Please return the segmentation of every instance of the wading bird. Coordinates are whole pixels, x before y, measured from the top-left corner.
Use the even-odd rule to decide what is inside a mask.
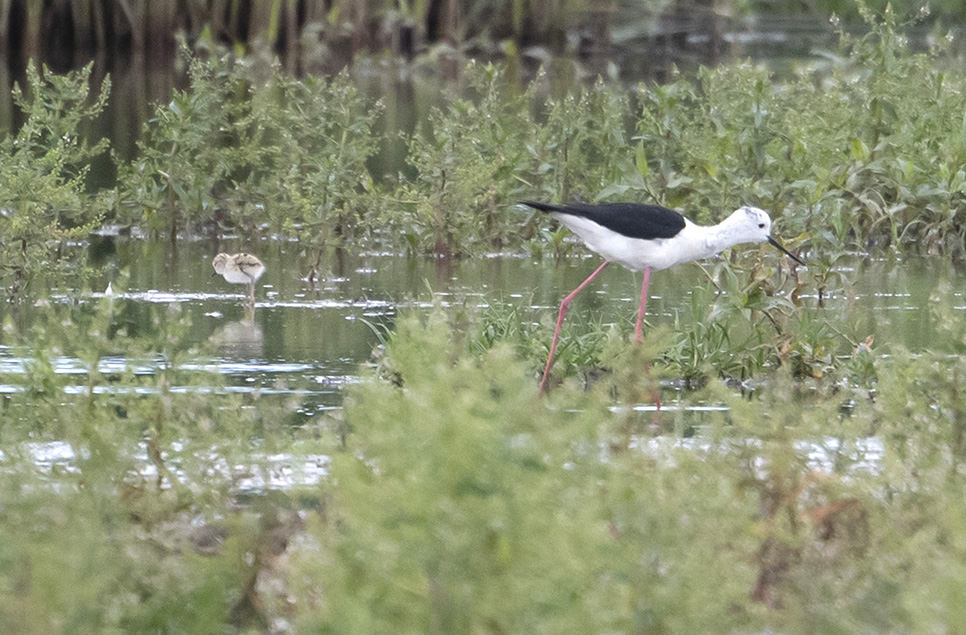
[[[545,391],[563,321],[572,300],[613,261],[632,271],[643,271],[643,281],[635,332],[636,342],[643,341],[643,327],[650,273],[679,264],[712,256],[729,247],[742,243],[769,242],[799,264],[804,265],[802,261],[783,247],[770,235],[771,219],[763,209],[747,206],[741,207],[719,224],[711,226],[698,226],[677,212],[660,206],[631,203],[579,204],[557,205],[523,200],[522,204],[550,214],[573,232],[591,249],[604,257],[605,261],[583,282],[561,302],[549,355],[540,386],[540,394]]]
[[[254,287],[255,283],[265,271],[265,266],[256,256],[246,253],[229,254],[219,253],[213,258],[212,265],[216,275],[222,275],[227,282],[237,284],[248,284],[248,293],[250,305],[254,307]]]

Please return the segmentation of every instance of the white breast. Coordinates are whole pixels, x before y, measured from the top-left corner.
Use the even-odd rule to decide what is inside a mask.
[[[231,267],[233,268],[226,267],[223,276],[226,281],[230,283],[241,284],[248,284],[253,281],[252,278],[237,268]]]

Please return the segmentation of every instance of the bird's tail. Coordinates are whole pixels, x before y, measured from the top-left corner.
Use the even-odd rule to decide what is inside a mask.
[[[555,205],[546,203],[531,201],[520,201],[519,204],[528,206],[543,212],[561,211],[560,206]]]

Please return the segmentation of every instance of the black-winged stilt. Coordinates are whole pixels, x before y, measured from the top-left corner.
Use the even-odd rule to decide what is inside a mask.
[[[213,258],[212,265],[216,275],[222,275],[228,283],[247,284],[250,305],[254,306],[254,287],[255,283],[265,271],[265,266],[256,256],[246,253],[229,254],[219,253]]]
[[[581,238],[589,248],[603,256],[605,260],[594,272],[561,302],[549,356],[540,385],[541,394],[545,391],[563,321],[572,299],[611,263],[615,262],[633,271],[643,271],[643,281],[635,332],[637,342],[643,341],[643,327],[650,273],[679,264],[712,256],[729,247],[746,242],[768,242],[779,249],[799,264],[805,264],[771,237],[771,219],[763,209],[747,206],[741,207],[719,224],[711,226],[698,226],[677,212],[660,206],[631,203],[580,204],[558,205],[523,200],[522,204],[552,215]]]

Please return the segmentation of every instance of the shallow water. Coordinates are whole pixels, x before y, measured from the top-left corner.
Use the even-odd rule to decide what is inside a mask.
[[[381,252],[343,253],[329,259],[324,277],[313,286],[305,278],[310,260],[294,242],[274,242],[255,245],[193,241],[171,248],[169,243],[117,238],[98,263],[100,274],[91,281],[91,288],[104,290],[110,282],[127,286],[113,295],[114,311],[123,312],[134,331],[147,330],[158,305],[180,307],[191,320],[187,339],[205,352],[181,368],[190,372],[221,374],[224,380],[217,390],[297,397],[305,416],[341,406],[341,387],[355,380],[379,340],[377,333],[392,325],[400,311],[428,312],[434,304],[479,309],[502,303],[525,309],[526,315],[551,325],[560,299],[600,263],[596,255],[569,259],[559,263],[512,254],[448,261]],[[952,264],[917,260],[905,262],[854,257],[837,268],[842,281],[819,309],[817,291],[801,295],[802,309],[836,322],[856,342],[872,335],[879,350],[956,350],[962,342],[950,341],[948,322],[966,319],[963,271]],[[641,276],[613,266],[573,304],[567,324],[590,320],[632,332]],[[54,286],[45,299],[27,295],[19,306],[4,305],[0,310],[10,324],[0,348],[0,393],[18,390],[17,376],[25,370],[14,343],[44,313],[57,305],[101,302],[103,291],[84,292]],[[691,324],[693,289],[698,288],[715,302],[707,275],[696,265],[685,265],[653,275],[648,310],[649,324]],[[254,317],[246,313],[244,288],[214,276],[209,261],[218,250],[254,250],[268,266],[257,287]],[[119,373],[129,365],[137,375],[155,373],[165,361],[107,356],[99,362],[101,374]],[[77,376],[77,386],[67,393],[87,390],[87,365],[66,355],[52,360],[56,374]],[[108,384],[98,390],[117,390]]]
[[[518,254],[500,254],[452,261],[413,257],[378,251],[337,254],[328,259],[323,277],[314,286],[304,278],[312,258],[291,242],[259,243],[188,241],[173,248],[167,243],[115,237],[95,261],[99,272],[86,290],[32,284],[20,302],[0,305],[4,328],[0,334],[0,397],[24,390],[34,357],[29,344],[36,324],[95,304],[107,302],[132,334],[149,335],[160,314],[177,307],[189,325],[180,346],[197,350],[178,362],[180,382],[166,388],[175,393],[247,394],[265,405],[283,404],[295,425],[341,409],[344,386],[358,380],[383,334],[403,312],[428,313],[436,305],[477,310],[504,304],[551,328],[560,299],[599,265],[599,258],[590,254],[556,263]],[[844,260],[835,271],[841,276],[819,308],[819,296],[806,285],[798,310],[830,323],[857,343],[872,335],[877,355],[914,354],[926,350],[961,354],[966,310],[963,268],[935,260],[876,260],[858,256]],[[159,390],[153,378],[171,362],[150,348],[136,356],[106,354],[97,361],[102,384],[89,387],[88,361],[57,353],[50,361],[66,403],[87,394],[129,391],[144,394]],[[641,276],[614,267],[605,272],[571,307],[567,323],[578,332],[582,324],[614,324],[624,334],[632,334]],[[691,263],[652,276],[647,323],[691,328],[693,294],[719,303],[706,273]],[[253,451],[243,466],[225,464],[222,468],[250,474],[237,484],[244,491],[260,491],[316,482],[326,474],[327,456]],[[661,430],[675,430],[668,442],[689,444],[693,431],[717,421],[729,410],[724,404],[677,398],[672,385],[662,395]],[[268,267],[257,286],[254,315],[247,312],[245,288],[212,275],[211,258],[217,251],[254,250]],[[23,447],[40,470],[75,471],[74,449],[55,437]],[[629,409],[642,424],[642,433],[652,429],[657,417],[653,403],[613,405],[615,410]],[[812,440],[808,453],[816,469],[822,469],[831,452],[821,440]],[[126,372],[149,379],[141,385],[115,381]],[[873,438],[863,465],[875,467],[877,447]],[[154,468],[143,448],[142,477],[152,478]],[[653,439],[640,437],[643,450],[654,454]],[[117,288],[109,300],[103,294],[109,282]]]

